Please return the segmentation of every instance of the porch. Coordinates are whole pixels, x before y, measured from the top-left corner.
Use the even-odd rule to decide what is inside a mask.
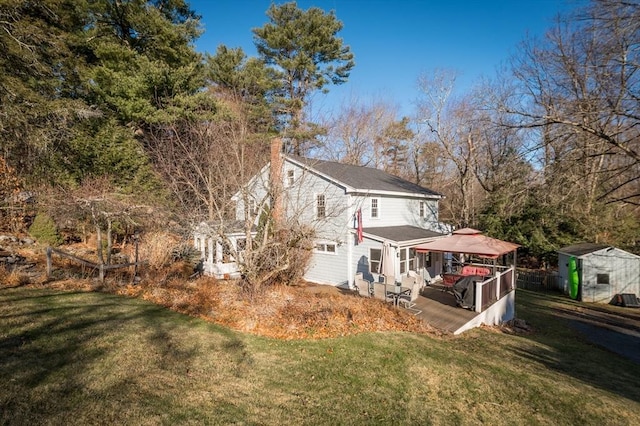
[[[454,295],[435,286],[427,286],[422,291],[416,302],[415,308],[423,311],[416,316],[426,323],[435,328],[449,332],[454,333],[460,328],[479,315],[477,312],[461,308],[456,305],[456,300]]]
[[[515,288],[515,267],[505,268],[501,271],[481,282],[476,282],[474,291],[475,301],[475,310],[464,309],[458,306],[456,298],[450,291],[443,291],[451,288],[441,286],[438,282],[424,288],[417,299],[415,308],[423,311],[416,316],[435,328],[457,334],[483,324],[492,325],[497,325],[514,317]]]

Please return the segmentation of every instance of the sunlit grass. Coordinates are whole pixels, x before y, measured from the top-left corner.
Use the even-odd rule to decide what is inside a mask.
[[[637,382],[640,366],[584,342],[569,329],[562,318],[551,314],[549,305],[563,302],[526,292],[518,293],[518,314],[536,329],[530,334],[511,335],[492,330],[475,329],[458,337],[441,337],[403,332],[363,333],[348,337],[314,340],[279,340],[238,332],[137,299],[106,294],[13,288],[0,291],[0,424],[440,424],[638,424],[640,420],[640,392]]]

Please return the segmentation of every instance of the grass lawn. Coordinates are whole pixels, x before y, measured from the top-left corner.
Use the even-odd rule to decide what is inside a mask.
[[[509,335],[489,329],[476,329],[457,337],[434,337],[403,332],[382,332],[320,340],[283,341],[237,332],[136,299],[106,294],[17,288],[0,290],[0,424],[277,424],[540,424],[640,424],[640,366],[586,342],[548,308],[563,300],[520,290],[517,295],[517,316],[535,327],[532,334]]]

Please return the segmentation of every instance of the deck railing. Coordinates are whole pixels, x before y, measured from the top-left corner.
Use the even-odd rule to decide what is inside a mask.
[[[494,303],[509,293],[514,290],[515,274],[515,267],[511,267],[503,272],[499,272],[494,276],[482,282],[476,283],[475,302],[475,312],[482,312]]]

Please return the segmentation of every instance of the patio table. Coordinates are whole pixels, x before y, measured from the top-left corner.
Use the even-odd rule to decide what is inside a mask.
[[[400,283],[394,284],[386,284],[386,291],[387,295],[394,297],[394,306],[398,306],[399,302],[399,298],[403,295],[411,294],[411,289],[406,287],[402,287]]]

